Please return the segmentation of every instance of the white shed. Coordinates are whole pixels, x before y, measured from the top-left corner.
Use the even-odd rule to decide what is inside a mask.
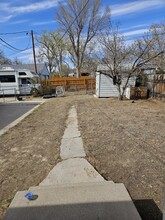
[[[118,94],[117,86],[113,84],[113,79],[106,75],[99,72],[96,72],[96,96],[100,98],[114,97],[118,97],[119,92]],[[134,76],[129,79],[128,86],[126,87],[134,87],[136,82],[136,77]],[[126,81],[126,78],[123,78],[121,84],[121,90],[124,85]]]

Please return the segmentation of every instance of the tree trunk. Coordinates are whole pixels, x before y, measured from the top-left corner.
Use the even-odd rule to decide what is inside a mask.
[[[123,100],[123,93],[122,92],[119,84],[117,84],[118,92],[119,92],[118,96],[118,100],[121,100],[119,101]]]
[[[76,71],[77,78],[79,78],[81,73],[80,71],[80,67],[78,67],[77,66]]]
[[[59,59],[59,63],[60,77],[64,76],[63,75],[62,66],[62,55],[61,53]]]
[[[119,94],[118,99],[118,100],[122,101],[123,99],[123,98],[122,94]]]

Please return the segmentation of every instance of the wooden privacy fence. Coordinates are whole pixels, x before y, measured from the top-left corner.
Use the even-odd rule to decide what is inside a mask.
[[[153,83],[153,95],[156,99],[157,98],[165,100],[165,75],[164,73],[162,74],[157,74],[154,76]]]
[[[130,88],[130,99],[146,99],[147,97],[147,87],[134,87]]]
[[[73,77],[52,77],[48,80],[44,81],[44,85],[45,84],[49,86],[53,86],[51,87],[54,88],[57,86],[64,86],[65,90],[67,91],[84,90],[95,90],[95,87],[96,81],[95,77],[83,76],[79,78]]]

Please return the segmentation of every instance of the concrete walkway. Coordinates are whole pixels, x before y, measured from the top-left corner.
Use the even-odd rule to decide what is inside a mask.
[[[66,123],[67,126],[64,132],[64,134],[61,141],[60,151],[60,155],[63,160],[59,163],[52,169],[48,175],[40,184],[41,185],[50,185],[57,184],[72,183],[93,182],[104,181],[104,179],[93,167],[84,157],[86,156],[85,151],[83,147],[83,143],[78,126],[77,113],[75,108],[74,106],[70,109],[69,114]]]
[[[66,124],[67,124],[67,128],[66,128],[62,139],[60,148],[61,152],[60,155],[62,159],[66,159],[78,157],[85,157],[86,155],[84,150],[83,145],[82,139],[80,135],[80,131],[78,129],[77,113],[75,107],[73,106],[69,112],[69,115]]]
[[[86,155],[83,146],[83,142],[78,127],[77,114],[74,105],[69,112],[69,115],[67,121],[67,125],[61,142],[60,151],[61,149],[60,155],[63,160],[53,168],[45,179],[41,182],[39,186],[32,187],[27,191],[17,192],[9,208],[4,220],[27,220],[31,219],[40,220],[95,220],[141,220],[141,219],[125,187],[123,183],[115,183],[112,181],[106,181],[85,158]],[[35,195],[37,195],[37,199],[32,201],[25,198],[25,194],[30,191]]]

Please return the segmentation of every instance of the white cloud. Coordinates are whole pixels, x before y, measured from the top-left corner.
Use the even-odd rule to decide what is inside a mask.
[[[14,16],[10,15],[8,16],[0,16],[0,23],[3,23],[8,21]]]
[[[32,49],[28,49],[28,50],[20,52],[19,56],[17,57],[24,62],[29,63],[30,63],[34,62],[33,53]],[[36,57],[38,55],[38,51],[39,49],[37,46],[35,49]]]
[[[130,36],[134,35],[143,34],[149,31],[147,30],[149,29],[140,29],[138,30],[131,31],[123,33],[121,33],[125,36]]]
[[[139,12],[154,9],[159,8],[163,6],[165,6],[165,1],[163,0],[138,0],[140,1],[135,1],[130,3],[120,4],[116,4],[111,6],[111,12],[112,16],[120,16],[126,14],[130,14],[135,12]]]
[[[28,55],[28,54],[32,53],[32,48],[28,49],[24,51],[20,52],[20,55],[24,54]],[[35,49],[36,51],[36,48]],[[37,49],[38,51],[38,48]]]
[[[10,9],[8,7],[11,5],[8,3],[0,3],[0,10],[3,11],[8,11]]]
[[[9,10],[14,13],[25,13],[37,11],[46,10],[57,6],[57,1],[47,0],[48,1],[43,1],[35,3],[29,4],[29,5],[14,7],[10,7],[10,9]]]
[[[18,16],[16,15],[22,14],[34,12],[41,11],[56,7],[58,3],[58,1],[56,0],[43,0],[45,1],[40,1],[36,3],[31,3],[24,5],[15,6],[12,2],[6,3],[0,3],[0,23],[1,23],[5,22],[9,20],[13,17]],[[14,23],[16,24],[20,23],[18,22],[20,21],[16,22]],[[21,21],[20,22],[21,24]]]
[[[146,28],[150,26],[150,24],[144,23],[143,24],[135,25],[124,28],[121,28],[120,31],[123,31],[121,32],[128,30],[126,31],[131,30],[143,27],[144,28]]]
[[[56,21],[52,20],[50,21],[36,22],[32,23],[33,26],[36,26],[49,24],[56,23],[54,22]]]
[[[20,24],[25,23],[30,21],[28,19],[24,19],[22,20],[14,21],[9,24]]]

